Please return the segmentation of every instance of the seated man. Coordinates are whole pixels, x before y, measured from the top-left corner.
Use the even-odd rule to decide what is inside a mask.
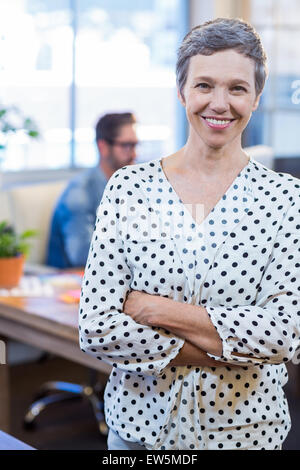
[[[59,268],[83,267],[86,263],[92,234],[96,218],[96,213],[107,181],[116,170],[126,165],[133,164],[136,156],[137,137],[135,127],[136,121],[134,115],[130,113],[122,113],[118,114],[107,114],[100,118],[96,126],[96,141],[100,156],[100,164],[95,168],[90,168],[74,178],[68,185],[59,199],[55,209],[51,226],[46,264]]]

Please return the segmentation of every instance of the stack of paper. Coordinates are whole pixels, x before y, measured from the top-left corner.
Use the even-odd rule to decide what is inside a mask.
[[[21,279],[19,286],[9,289],[0,289],[0,296],[26,297],[50,297],[54,296],[54,289],[52,285],[47,282],[43,282],[39,277],[35,276],[26,276]]]

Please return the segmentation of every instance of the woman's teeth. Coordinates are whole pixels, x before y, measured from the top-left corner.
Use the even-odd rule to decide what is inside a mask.
[[[205,118],[207,121],[215,125],[223,125],[227,124],[231,122],[231,120],[220,120],[209,118]]]

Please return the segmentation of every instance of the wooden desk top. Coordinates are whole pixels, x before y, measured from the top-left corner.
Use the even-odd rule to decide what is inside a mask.
[[[59,293],[52,297],[8,297],[0,296],[0,339],[5,343],[7,339],[13,339],[36,347],[40,349],[93,369],[105,375],[111,373],[111,366],[96,358],[81,351],[79,344],[78,323],[78,303],[69,304],[59,300]],[[9,364],[0,367],[0,428],[5,431],[9,431],[9,380],[8,375]],[[14,441],[12,437],[0,432],[0,449],[17,449],[26,448],[26,444]]]
[[[61,301],[58,297],[0,297],[0,334],[24,342],[66,358],[98,370],[105,373],[110,373],[112,367],[102,361],[81,351],[79,345],[78,322],[78,312],[79,308],[78,304],[68,304]]]
[[[43,331],[57,335],[57,336],[78,342],[78,304],[67,304],[54,297],[0,297],[0,316],[34,328]]]

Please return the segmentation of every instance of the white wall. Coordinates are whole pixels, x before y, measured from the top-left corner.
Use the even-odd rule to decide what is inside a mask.
[[[190,26],[191,28],[206,21],[210,20],[217,17],[238,17],[246,20],[250,19],[251,0],[190,0]]]
[[[215,16],[215,0],[190,0],[190,29],[206,21],[213,19]]]

